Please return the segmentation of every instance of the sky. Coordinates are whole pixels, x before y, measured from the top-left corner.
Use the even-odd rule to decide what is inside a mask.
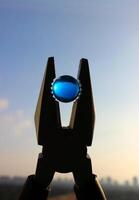
[[[92,161],[93,172],[100,177],[110,176],[120,181],[131,178],[136,175],[139,177],[139,147],[138,143],[139,139],[139,125],[138,121],[139,117],[139,95],[138,91],[139,87],[139,12],[139,0],[119,0],[115,1],[107,0],[74,0],[69,1],[61,0],[58,1],[54,0],[0,0],[0,161],[0,175],[8,175],[13,176],[18,175],[25,176],[34,173],[38,155],[42,148],[37,143],[34,122],[34,114],[37,102],[39,92],[48,57],[54,56],[55,58],[57,76],[68,74],[76,77],[78,69],[79,62],[81,58],[87,58],[89,62],[95,106],[96,116],[96,121],[92,146],[87,149]],[[64,104],[60,104],[62,123],[64,125],[68,125],[72,104]]]

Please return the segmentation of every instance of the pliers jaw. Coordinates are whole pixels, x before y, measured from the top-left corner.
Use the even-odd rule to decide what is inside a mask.
[[[53,137],[53,133],[54,133],[61,127],[60,114],[59,108],[59,104],[53,97],[51,93],[51,85],[56,76],[55,71],[55,67],[54,58],[49,56],[47,64],[46,69],[42,83],[40,92],[36,109],[35,116],[35,122],[36,132],[37,136],[38,144],[43,146],[49,143],[49,138],[52,137]]]
[[[60,116],[59,104],[53,97],[51,91],[51,85],[56,76],[55,70],[54,57],[49,57],[48,60],[41,88],[37,106],[36,108],[35,117],[35,121],[36,129],[38,144],[44,146],[50,145],[55,138],[55,136],[59,131],[61,128],[62,130]],[[88,60],[83,58],[80,62],[77,79],[80,81],[81,87],[82,88],[80,96],[73,104],[72,112],[69,125],[69,129],[74,130],[78,136],[80,138],[78,138],[82,145],[89,146],[91,145],[93,136],[93,132],[95,120],[95,115],[93,99],[92,92],[90,75],[89,68]]]
[[[79,135],[80,140],[82,141],[84,145],[89,146],[92,144],[93,133],[95,120],[95,112],[93,98],[92,92],[90,75],[89,68],[88,60],[83,58],[80,61],[80,62],[77,79],[80,81],[81,86],[82,90],[81,91],[80,98],[78,98],[76,102],[75,101],[73,105],[72,112],[70,122],[70,128],[75,130]]]

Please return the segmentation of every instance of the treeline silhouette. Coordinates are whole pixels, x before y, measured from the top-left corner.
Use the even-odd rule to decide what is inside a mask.
[[[121,184],[109,177],[105,178],[102,178],[100,181],[104,190],[108,200],[139,200],[139,188],[138,179],[137,177],[133,177],[132,181],[126,181],[122,184]],[[23,187],[23,185],[26,179],[21,177],[15,177],[11,178],[7,176],[4,176],[0,177],[0,200],[18,200],[19,195]],[[72,200],[76,198],[73,195],[69,196],[67,195],[73,193],[73,185],[74,185],[73,181],[72,181],[68,179],[64,180],[60,179],[57,179],[52,182],[50,196],[50,200],[51,198],[55,200],[56,200],[58,196],[63,195],[66,197],[61,199],[64,200],[62,199]]]

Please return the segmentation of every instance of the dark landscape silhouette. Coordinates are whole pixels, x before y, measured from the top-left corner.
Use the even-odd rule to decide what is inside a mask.
[[[138,177],[133,177],[131,181],[127,180],[123,183],[119,183],[118,181],[114,180],[110,177],[105,177],[107,178],[102,178],[100,181],[105,192],[108,200],[139,200],[139,186]],[[26,178],[22,177],[14,177],[4,176],[0,176],[0,200],[18,200],[19,195],[21,191]],[[75,196],[73,193],[73,181],[68,179],[55,179],[52,183],[51,187],[51,191],[49,197],[50,200],[57,200],[55,199],[62,200],[75,200]]]

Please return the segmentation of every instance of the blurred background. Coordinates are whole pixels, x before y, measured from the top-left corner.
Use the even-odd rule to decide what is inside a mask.
[[[45,67],[48,57],[53,56],[55,57],[57,76],[68,74],[76,77],[80,58],[87,58],[89,62],[96,113],[96,119],[93,142],[92,146],[87,149],[91,158],[94,173],[97,174],[107,194],[109,199],[130,200],[134,200],[139,199],[139,187],[138,183],[139,173],[139,147],[138,143],[139,139],[139,108],[138,104],[139,100],[139,77],[139,0],[119,0],[115,1],[107,0],[77,0],[71,1],[57,0],[0,0],[0,177],[0,200],[16,200],[24,182],[27,176],[35,172],[36,165],[38,154],[41,150],[41,146],[37,145],[34,123],[34,114]],[[58,195],[57,199],[74,199],[75,197],[71,195],[67,196],[68,193],[72,193],[73,181],[72,174],[60,174],[56,173],[53,183],[53,189],[52,196]],[[68,125],[72,104],[61,104],[60,104],[62,124],[65,126]]]

